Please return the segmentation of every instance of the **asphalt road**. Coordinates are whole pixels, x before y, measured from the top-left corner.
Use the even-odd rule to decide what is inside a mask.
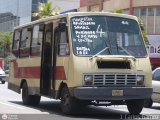
[[[42,97],[40,105],[36,107],[30,106],[26,106],[22,104],[21,95],[7,89],[7,83],[5,84],[0,84],[0,120],[5,120],[3,119],[10,120],[58,120],[87,120],[92,119],[96,120],[107,119],[136,119],[134,118],[141,119],[147,119],[149,118],[160,119],[160,104],[156,103],[154,103],[152,108],[144,108],[140,115],[134,116],[129,114],[129,113],[126,106],[125,105],[104,107],[87,106],[84,108],[80,109],[78,114],[74,115],[68,115],[68,116],[63,114],[60,109],[60,101]]]

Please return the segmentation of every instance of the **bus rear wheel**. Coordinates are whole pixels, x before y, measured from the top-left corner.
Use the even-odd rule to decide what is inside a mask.
[[[41,96],[37,95],[29,95],[28,90],[28,86],[26,82],[24,82],[22,88],[22,96],[23,104],[26,105],[38,105],[40,102]]]
[[[143,108],[144,104],[144,100],[142,99],[138,99],[134,100],[127,100],[126,102],[128,110],[130,113],[131,114],[136,115],[140,114]]]
[[[74,114],[77,108],[78,108],[78,104],[76,99],[70,95],[68,88],[69,87],[64,86],[62,89],[61,94],[61,109],[63,113],[68,114]]]

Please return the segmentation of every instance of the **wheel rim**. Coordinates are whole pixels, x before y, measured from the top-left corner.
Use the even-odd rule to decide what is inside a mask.
[[[69,96],[68,94],[64,94],[63,101],[62,99],[62,104],[65,106],[69,106],[70,103]]]

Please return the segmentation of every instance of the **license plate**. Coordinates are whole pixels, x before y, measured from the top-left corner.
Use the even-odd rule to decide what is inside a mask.
[[[112,96],[123,96],[123,90],[112,90]]]

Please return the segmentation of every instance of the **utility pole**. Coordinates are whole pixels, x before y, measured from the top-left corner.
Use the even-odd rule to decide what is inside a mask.
[[[16,26],[20,25],[19,24],[19,0],[17,0],[17,9],[16,22]]]
[[[133,0],[130,0],[130,7],[129,11],[130,15],[133,15]]]

